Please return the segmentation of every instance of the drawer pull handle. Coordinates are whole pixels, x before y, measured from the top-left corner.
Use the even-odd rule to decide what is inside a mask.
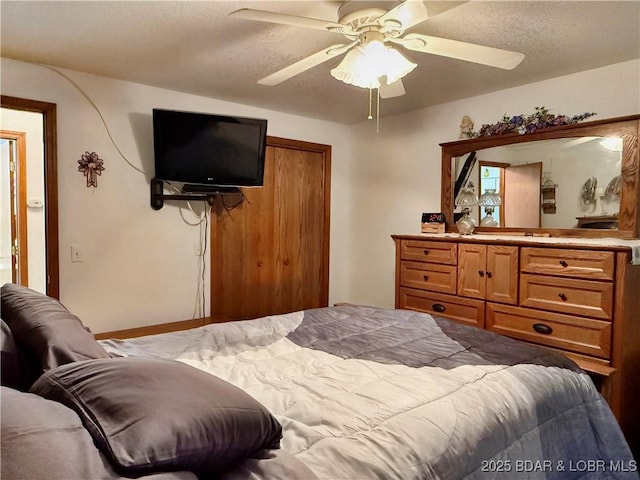
[[[429,250],[428,249],[424,249],[423,251],[424,255],[428,255],[429,254]]]
[[[559,298],[563,301],[567,301],[567,298],[565,294],[561,292],[561,293],[558,294]]]
[[[444,305],[437,303],[436,303],[432,305],[433,312],[434,311],[440,313],[442,313],[446,311],[446,307]]]
[[[559,262],[562,267],[567,267],[568,265],[568,263],[566,261],[562,260],[559,261]]]
[[[480,270],[479,269],[478,273],[480,277],[484,277],[485,273],[484,271]]]
[[[429,277],[428,275],[424,275],[423,277],[424,281],[428,281]]]
[[[492,274],[489,270],[488,272],[487,270],[486,275],[488,278],[492,278]]]
[[[546,335],[552,334],[553,330],[550,326],[541,323],[537,323],[533,325],[533,329],[538,333]]]

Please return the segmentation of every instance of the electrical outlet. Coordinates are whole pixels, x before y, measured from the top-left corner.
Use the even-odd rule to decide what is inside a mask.
[[[202,254],[201,245],[199,242],[195,242],[193,251],[195,256],[199,256]]]
[[[71,262],[83,262],[83,256],[80,247],[76,246],[77,245],[72,245],[71,248]]]

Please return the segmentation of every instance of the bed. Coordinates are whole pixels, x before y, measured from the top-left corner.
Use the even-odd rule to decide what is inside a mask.
[[[613,415],[587,375],[568,359],[548,350],[418,312],[353,305],[342,305],[236,322],[208,325],[190,330],[130,339],[97,341],[99,358],[84,358],[94,345],[68,355],[61,365],[46,365],[28,393],[77,413],[107,467],[112,468],[116,478],[145,475],[169,475],[187,479],[195,471],[200,478],[243,479],[359,479],[464,478],[516,479],[523,478],[638,479],[636,463]],[[199,416],[214,402],[246,402],[253,417],[247,425],[261,437],[241,453],[220,453],[220,439],[252,437],[224,420],[208,441],[191,439],[210,426]],[[156,437],[167,441],[177,437],[205,448],[186,463],[165,458],[160,462],[148,461],[157,452]],[[133,424],[145,423],[151,410],[154,427],[133,438],[114,439]],[[135,421],[120,411],[115,435],[110,412],[129,402],[136,413]],[[135,455],[144,455],[143,468],[123,468]],[[209,450],[234,462],[211,463]],[[169,457],[185,456],[182,447],[171,444]],[[3,471],[5,462],[5,419],[3,414]],[[158,428],[158,416],[171,426]],[[19,330],[13,317],[9,323],[12,331]],[[229,403],[218,407],[225,412],[232,409]],[[5,289],[3,285],[3,320],[5,316]],[[186,438],[181,425],[190,424]],[[58,351],[74,350],[67,343]],[[10,291],[9,300],[15,303],[15,291]],[[212,378],[225,387],[211,386]],[[235,439],[225,443],[239,445]]]

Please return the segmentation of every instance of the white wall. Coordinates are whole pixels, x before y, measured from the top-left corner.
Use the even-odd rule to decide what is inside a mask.
[[[118,147],[133,165],[148,173],[142,174],[126,164],[110,141],[96,111],[82,94],[67,79],[44,67],[2,58],[1,65],[2,94],[55,103],[57,108],[60,275],[60,300],[95,332],[107,331],[191,318],[194,311],[197,279],[200,275],[194,245],[199,239],[199,230],[184,223],[175,204],[154,212],[149,205],[149,183],[153,170],[153,157],[151,112],[154,107],[268,118],[268,135],[332,145],[332,192],[330,281],[330,302],[348,289],[348,252],[342,240],[351,222],[349,216],[349,137],[347,129],[340,125],[172,91],[65,70],[64,74],[73,80],[99,108]],[[98,178],[98,188],[87,188],[85,178],[77,169],[77,162],[85,151],[98,153],[104,161],[105,171]],[[84,262],[71,263],[70,245],[79,246]],[[186,211],[185,218],[194,221]]]
[[[436,106],[405,114],[382,119],[379,134],[372,123],[362,123],[352,128],[352,168],[351,175],[352,217],[354,221],[349,237],[350,244],[360,246],[351,250],[351,284],[347,295],[352,302],[392,307],[394,303],[395,250],[391,234],[419,233],[421,212],[440,212],[441,143],[457,140],[462,116],[469,115],[473,120],[477,131],[482,124],[496,123],[504,115],[529,114],[534,112],[536,106],[546,106],[552,113],[572,115],[588,112],[597,112],[594,120],[640,113],[640,60],[635,60],[502,91]],[[382,111],[385,103],[392,100],[382,100]]]
[[[382,119],[379,134],[372,121],[349,127],[121,81],[66,71],[99,106],[121,151],[137,166],[152,171],[151,109],[155,107],[225,113],[269,118],[269,134],[333,145],[331,235],[330,302],[347,301],[392,307],[394,303],[394,246],[391,234],[419,232],[420,212],[440,210],[440,143],[457,140],[461,117],[469,114],[478,128],[484,123],[493,123],[506,114],[533,113],[535,106],[546,106],[554,113],[571,115],[595,110],[598,119],[640,113],[640,61],[632,61]],[[128,167],[119,157],[91,105],[67,80],[40,66],[2,59],[2,94],[52,102],[58,104],[58,138],[61,300],[97,332],[191,318],[198,272],[193,246],[198,237],[197,228],[184,225],[174,205],[155,212],[149,206],[148,177]],[[98,178],[99,188],[88,189],[76,163],[84,151],[96,151],[105,161],[106,171]],[[73,243],[81,247],[86,261],[71,264],[69,248]]]

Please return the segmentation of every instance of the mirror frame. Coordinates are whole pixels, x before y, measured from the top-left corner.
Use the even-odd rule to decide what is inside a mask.
[[[578,228],[562,229],[499,227],[476,227],[475,231],[481,233],[535,235],[533,234],[566,237],[586,237],[595,238],[612,237],[629,239],[638,237],[640,198],[638,191],[640,183],[639,153],[640,115],[634,115],[541,129],[533,133],[520,135],[516,133],[501,135],[479,137],[440,144],[442,151],[441,210],[445,217],[446,231],[456,233],[457,229],[453,220],[454,205],[452,177],[452,159],[471,152],[501,146],[543,140],[589,136],[618,136],[623,138],[623,147],[621,163],[622,189],[617,229],[600,229]]]

